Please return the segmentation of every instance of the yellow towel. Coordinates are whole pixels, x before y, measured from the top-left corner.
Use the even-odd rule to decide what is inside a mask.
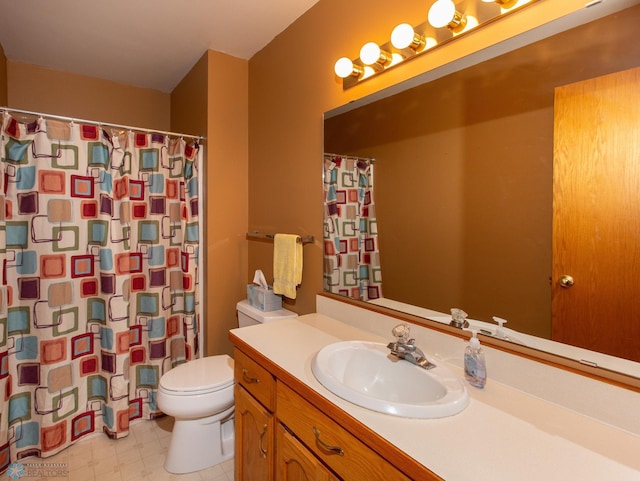
[[[299,240],[299,236],[290,234],[275,234],[274,239],[274,275],[273,290],[275,294],[282,294],[287,297],[292,299],[296,299],[296,286],[300,284],[302,279],[302,269],[303,259],[302,244]]]

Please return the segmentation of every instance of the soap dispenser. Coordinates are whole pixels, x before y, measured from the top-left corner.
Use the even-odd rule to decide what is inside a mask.
[[[469,343],[465,350],[464,357],[464,370],[466,380],[473,386],[480,388],[484,388],[486,381],[486,366],[484,354],[477,336],[477,330],[473,329],[466,329],[472,333]]]

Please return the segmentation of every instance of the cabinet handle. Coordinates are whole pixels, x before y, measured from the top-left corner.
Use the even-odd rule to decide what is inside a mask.
[[[313,432],[315,436],[316,441],[320,446],[322,448],[332,454],[337,454],[341,456],[345,455],[343,449],[338,446],[332,446],[328,445],[320,439],[320,434],[319,430],[315,427],[313,427]]]
[[[259,379],[257,378],[252,377],[248,376],[248,372],[246,368],[243,368],[242,371],[242,376],[244,381],[248,383],[259,383]]]
[[[263,448],[263,439],[267,432],[267,424],[264,424],[262,432],[260,435],[259,440],[259,450],[263,458],[267,458],[267,452],[268,451]]]

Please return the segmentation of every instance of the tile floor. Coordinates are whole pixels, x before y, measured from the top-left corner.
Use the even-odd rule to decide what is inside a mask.
[[[165,454],[168,447],[174,419],[167,416],[154,421],[143,421],[133,424],[127,437],[114,441],[103,435],[98,435],[75,444],[54,456],[45,459],[30,458],[20,461],[25,465],[31,464],[34,469],[57,463],[62,471],[54,472],[48,476],[33,476],[27,470],[26,475],[20,477],[19,481],[43,480],[48,481],[234,481],[234,466],[233,459],[199,472],[179,475],[166,472],[163,467]],[[12,479],[2,474],[1,481]]]

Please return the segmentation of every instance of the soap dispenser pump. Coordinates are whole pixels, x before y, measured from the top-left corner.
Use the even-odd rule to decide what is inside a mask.
[[[495,337],[501,339],[506,339],[507,337],[504,330],[504,324],[508,322],[505,319],[495,316],[494,315],[493,319],[498,325],[495,332]]]
[[[481,347],[479,339],[477,337],[477,329],[466,329],[472,333],[469,343],[465,350],[464,357],[464,370],[466,379],[473,387],[482,388],[485,386],[487,374],[484,353]]]

